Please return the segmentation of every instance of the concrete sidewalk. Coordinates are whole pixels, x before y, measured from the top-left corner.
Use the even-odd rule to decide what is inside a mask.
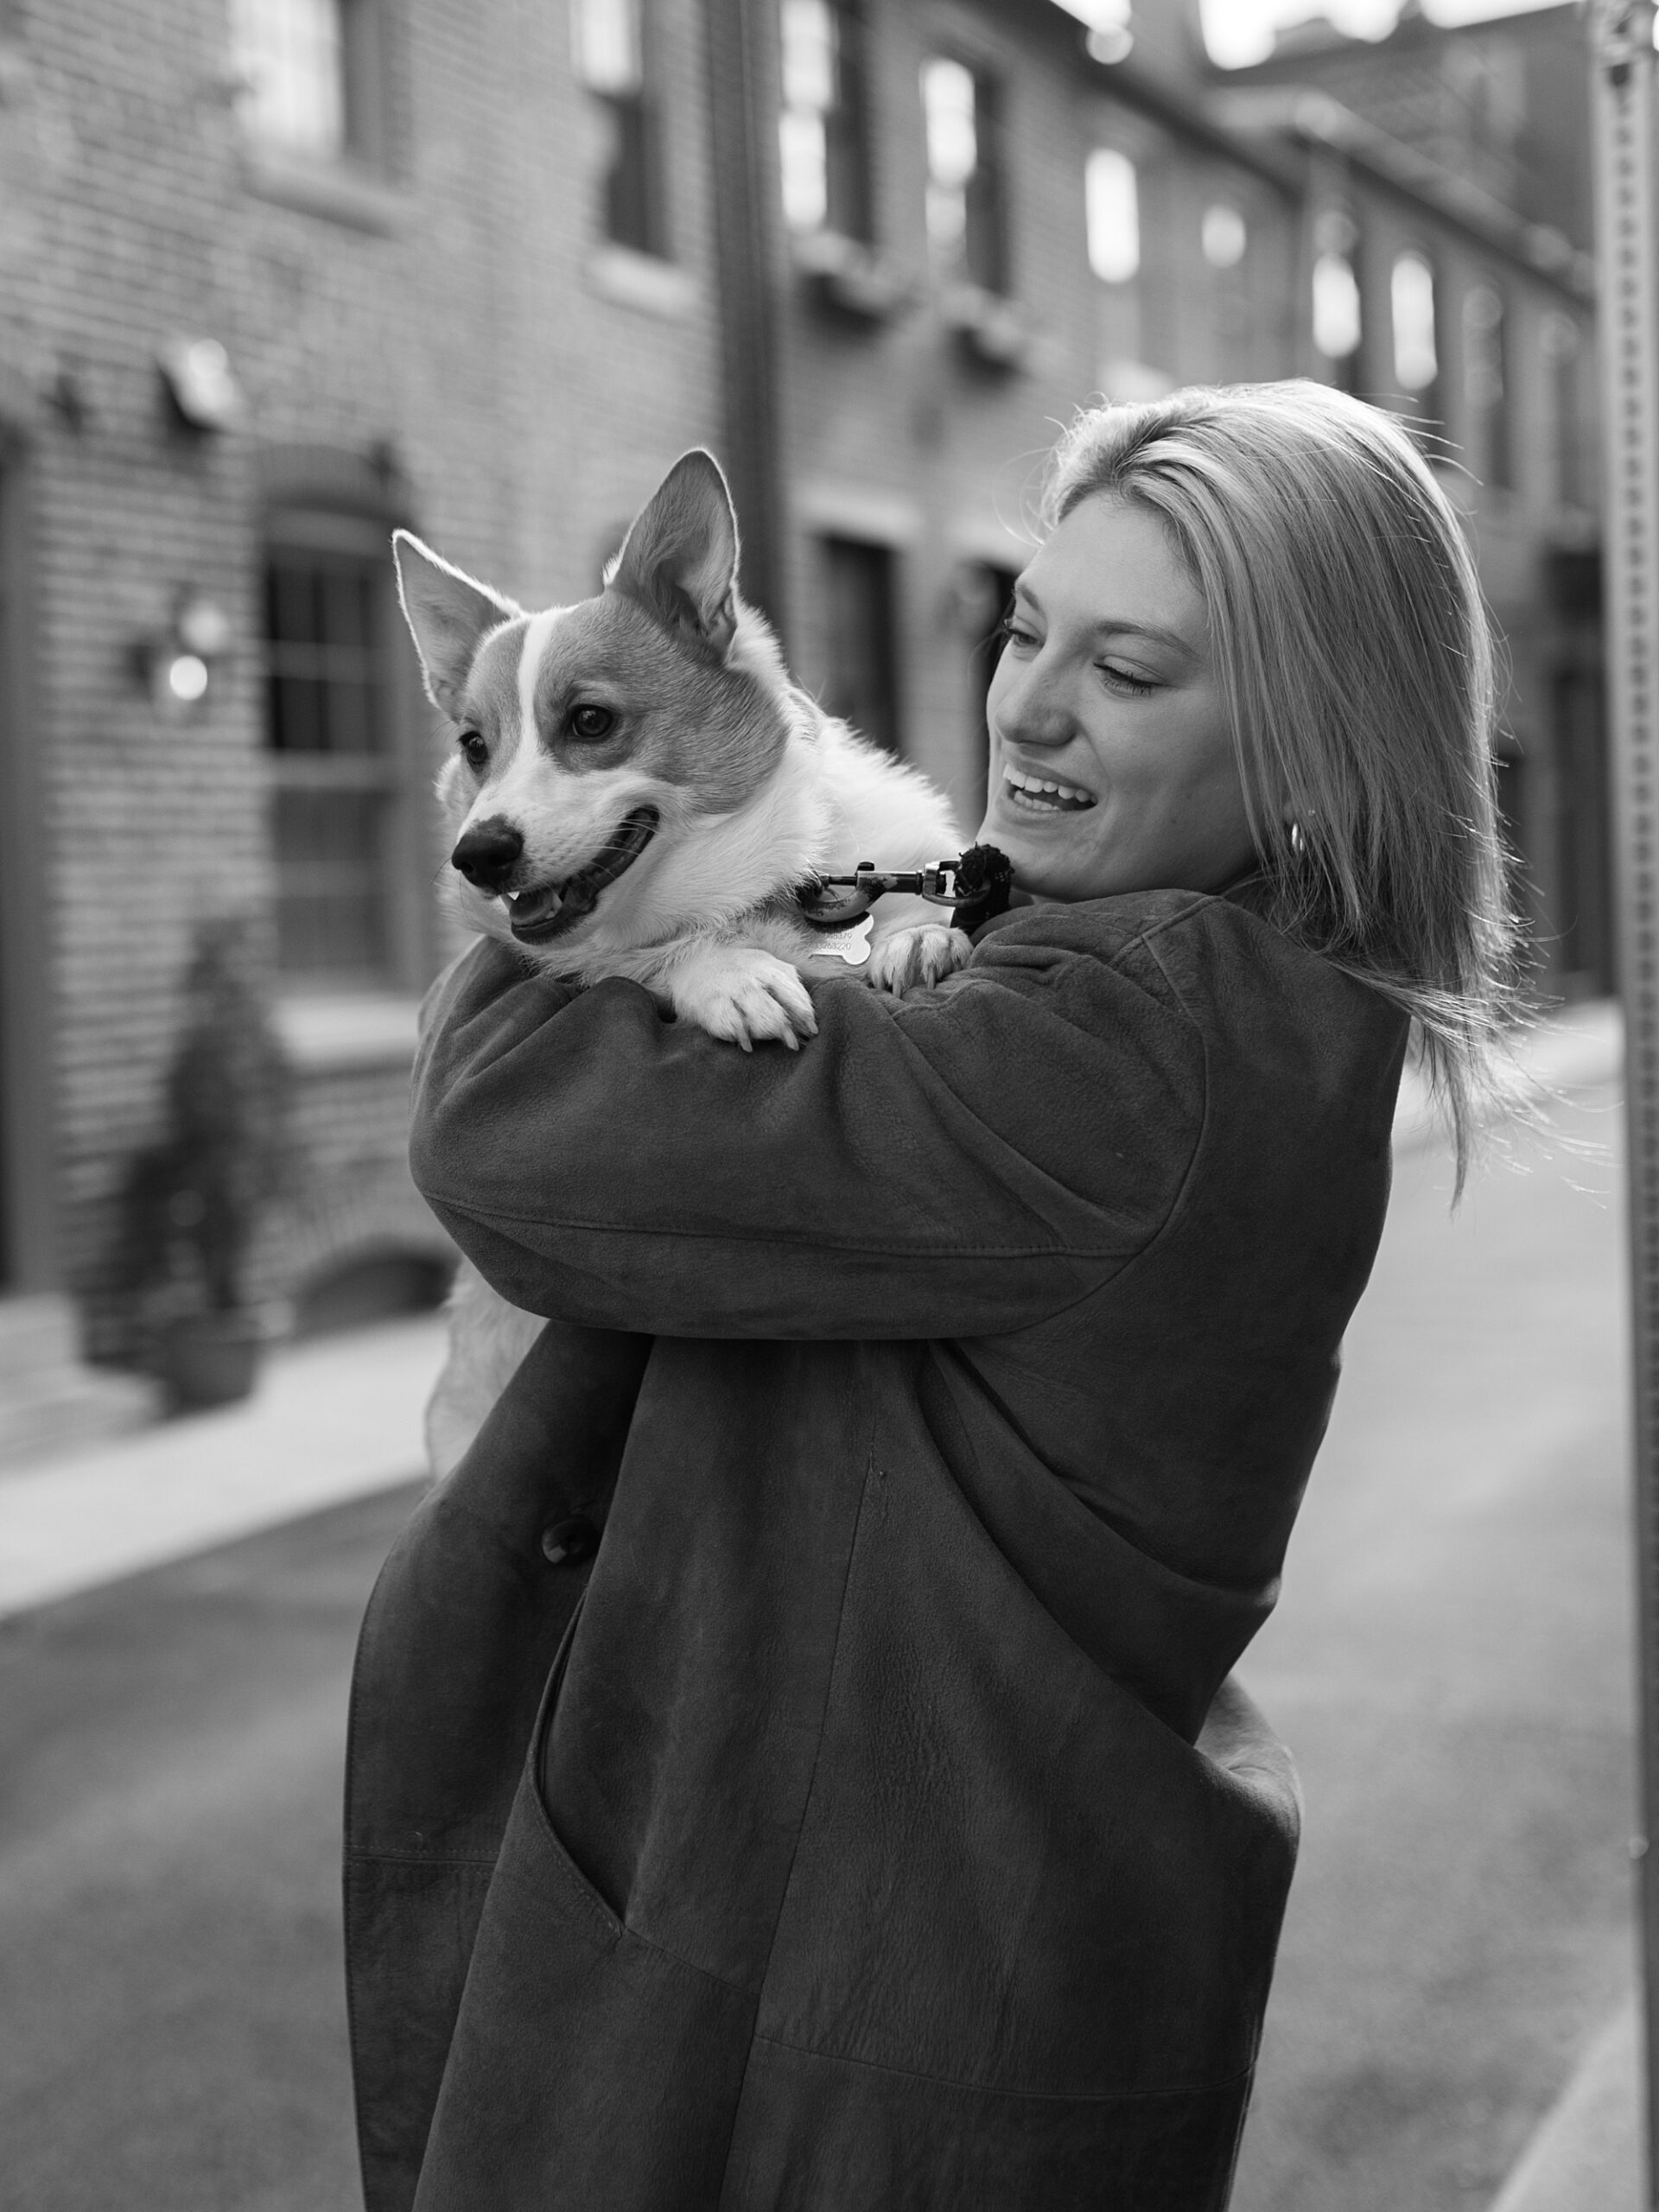
[[[425,1314],[282,1350],[274,1354],[253,1397],[241,1406],[168,1421],[133,1435],[0,1475],[0,1618],[419,1476],[424,1466],[422,1411],[443,1356],[445,1336],[442,1317]]]

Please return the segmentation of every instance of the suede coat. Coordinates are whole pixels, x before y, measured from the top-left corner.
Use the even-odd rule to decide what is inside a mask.
[[[1288,1759],[1228,1674],[1273,1602],[1286,1540],[1329,1412],[1343,1331],[1370,1268],[1384,1211],[1404,1020],[1389,1005],[1268,928],[1245,888],[1224,898],[1166,893],[1013,912],[983,930],[963,973],[899,1001],[849,978],[814,986],[817,1038],[747,1055],[662,1017],[645,990],[618,980],[581,993],[480,944],[436,988],[418,1071],[411,1160],[429,1202],[498,1289],[552,1321],[461,1467],[426,1500],[389,1560],[367,1614],[354,1693],[348,1792],[347,1919],[359,2129],[372,2212],[1210,2212],[1226,2202],[1295,1845],[1298,1801]]]

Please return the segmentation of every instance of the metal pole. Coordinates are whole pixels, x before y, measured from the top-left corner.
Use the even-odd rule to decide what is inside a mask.
[[[1659,2160],[1655,2067],[1659,2056],[1659,325],[1656,321],[1654,101],[1654,0],[1592,0],[1590,8],[1601,369],[1605,455],[1605,535],[1619,979],[1626,1024],[1635,1463],[1633,1473],[1638,1637],[1640,1832],[1635,1844],[1643,1967],[1649,2156],[1645,2204],[1655,2209]]]

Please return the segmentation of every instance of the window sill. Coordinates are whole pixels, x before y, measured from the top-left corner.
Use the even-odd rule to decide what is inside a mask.
[[[980,366],[1004,373],[1022,371],[1030,367],[1037,338],[1027,312],[1017,301],[973,285],[958,285],[947,291],[942,302],[943,320],[968,355]]]
[[[678,265],[625,247],[611,245],[598,249],[588,257],[585,273],[589,289],[613,302],[669,320],[687,320],[695,313],[700,298],[697,280]]]
[[[391,236],[404,227],[413,214],[409,194],[349,163],[308,157],[266,144],[247,144],[242,153],[242,177],[248,191],[283,206],[378,235]]]
[[[823,230],[797,234],[791,241],[791,261],[822,303],[852,319],[874,325],[888,322],[913,307],[919,293],[916,283],[887,257],[868,245],[834,232]]]
[[[278,998],[275,1011],[276,1031],[289,1064],[303,1074],[377,1067],[407,1069],[412,1063],[416,1043],[420,1000],[416,996],[385,992],[296,993]]]

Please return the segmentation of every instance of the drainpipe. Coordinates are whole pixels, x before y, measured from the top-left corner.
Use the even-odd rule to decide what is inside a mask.
[[[709,128],[724,415],[722,460],[732,486],[742,537],[741,589],[784,634],[783,538],[777,358],[775,132],[777,67],[774,0],[705,0]]]

